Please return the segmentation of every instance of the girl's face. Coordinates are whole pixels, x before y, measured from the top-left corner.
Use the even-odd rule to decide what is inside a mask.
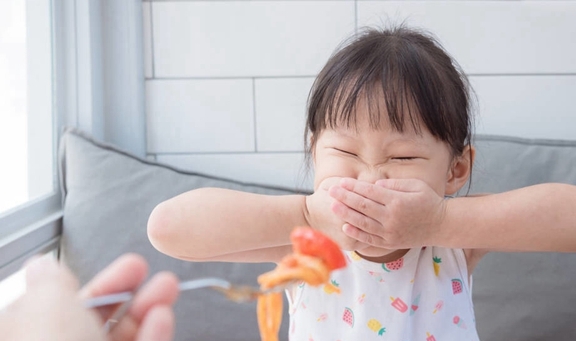
[[[387,120],[381,120],[380,125],[377,129],[370,127],[368,120],[368,114],[364,115],[358,111],[356,126],[350,128],[340,127],[333,129],[327,128],[321,132],[316,141],[313,151],[314,169],[314,190],[325,179],[335,177],[348,177],[372,183],[380,179],[394,178],[399,179],[418,179],[424,181],[440,196],[451,195],[457,192],[465,183],[468,178],[470,169],[470,161],[468,157],[454,157],[448,144],[437,139],[422,125],[420,133],[416,132],[409,122],[406,126],[405,131],[401,133],[392,129]],[[362,255],[378,257],[389,253],[393,250],[387,250],[370,248],[362,251]],[[463,155],[471,154],[466,149]],[[388,117],[385,113],[380,117]]]
[[[381,122],[380,127],[376,129],[370,127],[365,115],[359,117],[356,123],[356,129],[343,127],[333,129],[327,128],[321,132],[317,139],[313,156],[315,173],[314,178],[314,189],[325,179],[332,177],[349,177],[372,183],[380,179],[392,178],[405,179],[418,179],[425,182],[441,196],[454,194],[458,189],[448,185],[452,175],[453,156],[447,143],[438,140],[423,126],[419,135],[409,123],[404,132],[394,131],[387,122]]]

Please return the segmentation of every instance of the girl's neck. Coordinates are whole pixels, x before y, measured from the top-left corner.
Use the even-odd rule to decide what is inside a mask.
[[[370,256],[364,255],[363,256],[362,251],[355,251],[360,257],[371,262],[378,263],[386,263],[397,260],[398,259],[404,256],[409,250],[410,249],[400,249],[398,250],[391,251],[391,252],[381,256]]]

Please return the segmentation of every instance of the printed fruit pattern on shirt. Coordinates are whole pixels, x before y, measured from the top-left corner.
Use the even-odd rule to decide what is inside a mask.
[[[478,341],[478,336],[476,331],[473,307],[468,279],[465,256],[462,250],[431,247],[410,249],[403,257],[388,263],[375,263],[362,259],[356,252],[345,252],[348,264],[345,269],[333,272],[330,283],[316,288],[300,283],[289,296],[290,308],[290,321],[289,336],[291,341],[353,341],[386,340],[409,341]]]

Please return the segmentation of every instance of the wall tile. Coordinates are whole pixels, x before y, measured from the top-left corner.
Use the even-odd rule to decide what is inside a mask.
[[[471,78],[471,83],[478,96],[479,112],[477,119],[477,133],[505,135],[530,138],[567,139],[576,140],[575,125],[574,96],[576,92],[576,76],[478,76]]]
[[[153,78],[153,65],[152,34],[151,3],[147,2],[142,2],[143,20],[143,44],[144,52],[143,50],[144,58],[144,74],[145,78]]]
[[[576,35],[576,2],[572,1],[382,1],[362,1],[358,2],[358,26],[377,25],[390,21],[396,23],[404,21],[411,26],[423,27],[436,35],[446,48],[462,66],[467,73],[484,74],[576,73],[576,50],[574,42]]]
[[[274,76],[313,76],[319,71],[341,39],[354,32],[355,10],[354,1],[256,1],[252,2],[234,1],[205,1],[203,2],[153,2],[154,64],[156,77],[245,77]]]
[[[255,150],[254,131],[253,84],[251,79],[224,80],[151,80],[146,82],[146,101],[147,119],[148,153],[156,153],[167,152],[176,153],[199,152],[243,152]]]
[[[304,143],[304,135],[307,97],[313,82],[314,78],[264,79],[255,79],[256,121],[257,151],[303,151]]]
[[[186,170],[198,172],[240,181],[250,183],[266,184],[293,189],[305,189],[309,191],[312,187],[311,172],[306,171],[303,153],[259,153],[257,154],[218,154],[196,155],[170,155],[160,154],[156,156],[158,161]]]

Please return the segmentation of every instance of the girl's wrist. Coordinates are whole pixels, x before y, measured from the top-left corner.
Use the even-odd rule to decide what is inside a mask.
[[[456,235],[452,229],[453,215],[455,212],[455,205],[457,205],[458,198],[446,197],[440,202],[439,207],[436,212],[436,216],[434,219],[434,226],[436,226],[432,235],[432,245],[447,247],[453,247],[455,242],[454,238]]]

